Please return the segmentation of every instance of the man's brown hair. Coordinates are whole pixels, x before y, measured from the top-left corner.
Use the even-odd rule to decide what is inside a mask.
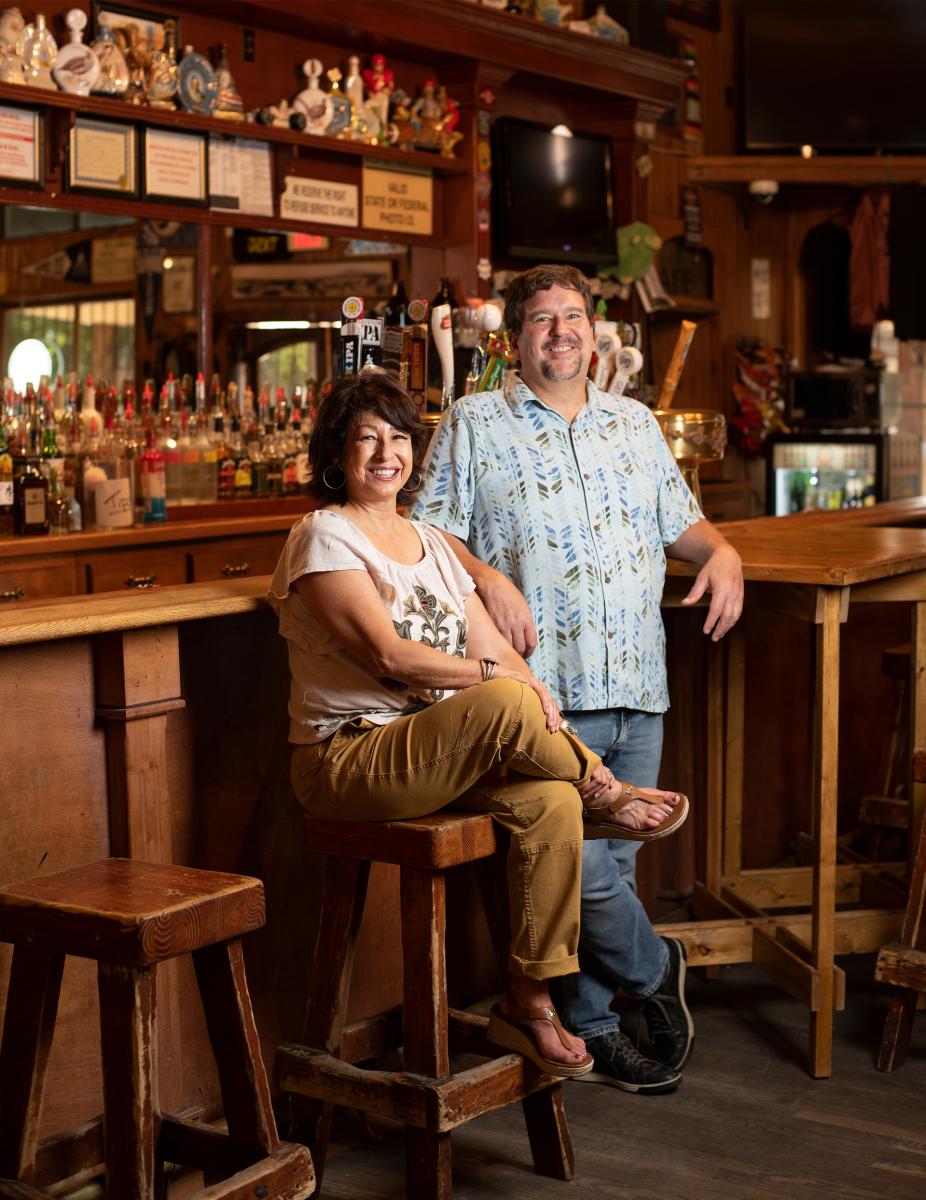
[[[523,324],[525,303],[540,291],[545,291],[555,286],[574,291],[582,296],[589,321],[593,322],[595,318],[595,304],[587,277],[573,266],[547,264],[530,269],[516,276],[506,289],[505,296],[504,323],[509,332],[519,333]]]

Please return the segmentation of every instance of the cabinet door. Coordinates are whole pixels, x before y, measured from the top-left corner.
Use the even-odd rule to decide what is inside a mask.
[[[174,546],[167,547],[138,545],[129,549],[114,551],[102,551],[80,558],[79,563],[86,571],[87,591],[94,593],[189,583],[189,562],[185,548]]]
[[[271,574],[275,568],[287,538],[287,532],[280,532],[218,541],[190,547],[192,563],[192,578],[194,582],[256,576]]]
[[[69,555],[58,557],[11,559],[0,559],[0,606],[30,600],[55,598],[77,594],[79,590],[77,583],[78,574],[74,557]]]

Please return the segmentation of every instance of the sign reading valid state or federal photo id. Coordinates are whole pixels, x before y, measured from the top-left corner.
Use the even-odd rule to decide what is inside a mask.
[[[432,235],[433,213],[433,178],[429,170],[397,170],[366,160],[363,165],[363,227],[428,236]]]
[[[286,175],[284,190],[280,198],[280,217],[284,219],[354,227],[358,225],[358,189],[356,185]]]

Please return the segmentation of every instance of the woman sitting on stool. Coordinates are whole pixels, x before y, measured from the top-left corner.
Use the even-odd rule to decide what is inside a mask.
[[[427,436],[411,399],[388,374],[369,370],[339,380],[321,405],[310,446],[311,493],[323,505],[294,526],[273,577],[270,596],[288,644],[292,683],[290,704],[293,784],[298,799],[313,817],[370,822],[420,817],[446,806],[488,814],[511,835],[507,869],[511,931],[509,977],[502,1002],[492,1010],[488,1036],[500,1046],[523,1053],[549,1074],[565,1077],[585,1074],[593,1065],[582,1040],[563,1031],[552,1007],[547,980],[577,971],[582,835],[643,840],[664,836],[683,822],[689,803],[676,793],[622,785],[569,730],[548,690],[497,630],[440,531],[397,513],[421,481],[417,466]]]

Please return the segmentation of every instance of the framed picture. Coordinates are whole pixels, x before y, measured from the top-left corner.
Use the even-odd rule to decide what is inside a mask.
[[[169,257],[170,269],[163,269],[161,281],[162,289],[161,293],[162,309],[165,314],[183,314],[195,311],[195,284],[196,274],[195,270],[196,260],[193,255],[173,255]]]
[[[42,188],[44,181],[43,122],[40,110],[4,104],[0,106],[0,182],[7,186],[34,187]]]
[[[208,172],[207,157],[208,135],[176,131],[148,126],[142,130],[144,179],[143,184],[143,199],[202,206],[208,203]]]
[[[172,19],[175,23],[177,47],[182,46],[179,18],[115,0],[112,4],[106,0],[93,0],[94,29],[97,35],[101,25],[106,27],[110,32],[126,45],[132,44],[133,35],[129,28],[134,25],[136,30],[134,37],[145,41],[149,51],[163,49],[165,42],[165,20]]]
[[[135,126],[119,122],[89,118],[77,115],[69,134],[66,179],[68,191],[108,195],[118,195],[138,198],[138,179],[136,146],[137,138]]]

